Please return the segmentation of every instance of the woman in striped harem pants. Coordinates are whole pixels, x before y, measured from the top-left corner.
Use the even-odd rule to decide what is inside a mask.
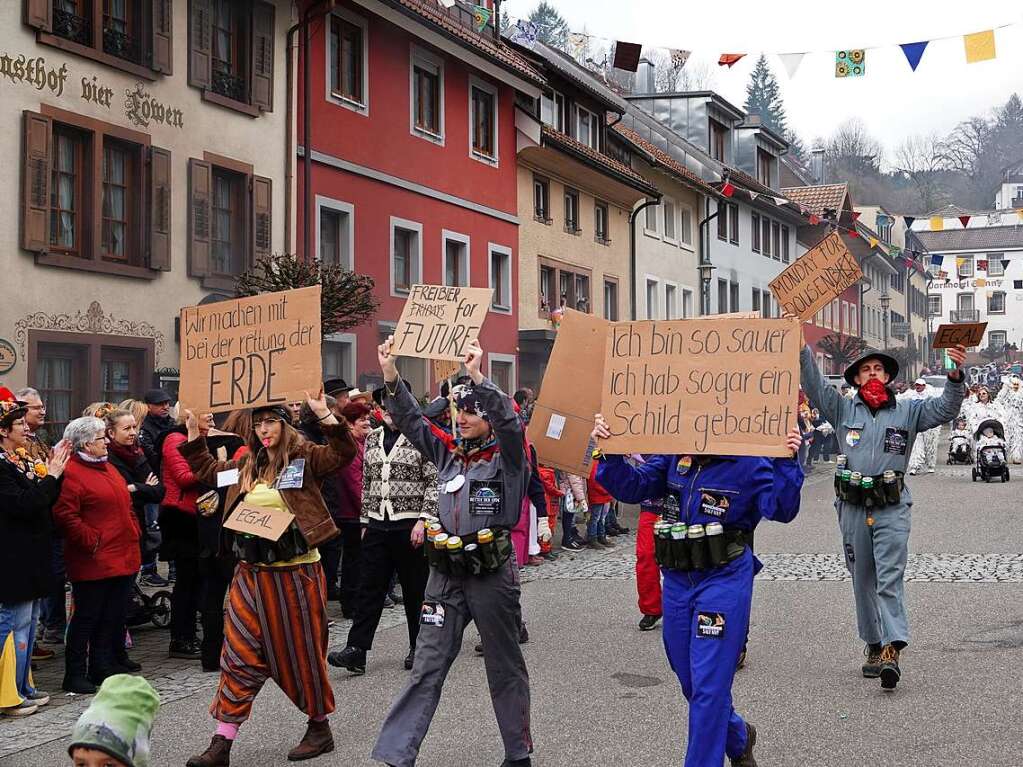
[[[206,485],[216,486],[225,473],[236,473],[236,483],[229,487],[224,506],[227,515],[240,503],[257,510],[259,518],[289,520],[286,530],[273,540],[223,529],[223,544],[239,560],[229,590],[219,686],[210,710],[218,726],[207,751],[188,760],[185,767],[229,767],[231,748],[240,726],[249,718],[254,700],[268,678],[274,682],[308,718],[307,730],[300,743],[288,753],[289,761],[310,759],[333,750],[334,743],[327,717],[336,708],[326,666],[327,639],[326,586],[318,547],[338,534],[323,500],[320,485],[324,478],[352,460],[357,448],[348,427],[331,413],[321,393],[317,399],[309,397],[308,405],[322,425],[328,444],[318,445],[304,441],[290,424],[290,412],[280,405],[254,408],[248,453],[237,461],[216,461],[207,449],[194,414],[187,412],[188,442],[178,448],[197,478]]]
[[[255,567],[243,562],[238,566],[230,592],[225,625],[225,642],[221,660],[221,680],[210,711],[216,721],[240,724],[247,720],[256,696],[268,678],[272,678],[293,703],[313,720],[325,717],[336,709],[333,693],[327,679],[326,654],[328,635],[325,617],[326,583],[319,563],[278,567]],[[292,657],[302,660],[296,664],[291,661]]]

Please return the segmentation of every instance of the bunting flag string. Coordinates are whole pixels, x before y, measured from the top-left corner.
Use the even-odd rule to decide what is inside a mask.
[[[957,218],[965,229],[968,225],[971,219],[971,215],[964,215]]]
[[[472,7],[474,23],[478,32],[482,34],[490,20],[493,11],[487,7],[479,5],[475,5]]]
[[[931,216],[929,219],[929,225],[930,231],[943,231],[944,227],[944,218],[941,216]]]
[[[927,49],[937,42],[949,40],[960,40],[964,50],[965,62],[970,64],[997,59],[996,31],[1020,24],[1018,19],[985,30],[937,36],[929,39],[897,44],[881,44],[828,50],[796,51],[754,51],[715,54],[718,66],[730,68],[748,56],[762,53],[778,57],[789,79],[795,76],[807,55],[825,53],[830,56],[835,77],[839,79],[866,77],[866,60],[868,51],[899,47],[912,71],[916,72]],[[680,69],[686,65],[693,53],[691,49],[655,44],[623,43],[631,54],[624,62],[631,62],[637,49],[641,57],[644,50],[662,49],[668,54],[674,68]],[[570,32],[568,36],[569,52],[581,62],[592,42],[597,43],[608,49],[617,49],[616,40],[583,32]],[[488,24],[494,13],[484,6],[473,5],[472,9],[477,22],[484,14],[478,13],[479,9],[485,10]],[[451,8],[456,0],[437,0],[443,7]],[[515,25],[527,20],[514,18],[508,14],[507,19]],[[525,33],[524,40],[536,40],[535,36]],[[522,33],[512,32],[509,37],[514,40]],[[637,71],[627,67],[618,67],[631,72]],[[931,65],[936,54],[932,54],[929,58]]]

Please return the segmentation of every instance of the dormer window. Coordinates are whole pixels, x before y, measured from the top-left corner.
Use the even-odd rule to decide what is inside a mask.
[[[581,143],[585,144],[595,150],[599,151],[600,147],[599,138],[599,124],[596,114],[582,107],[576,106],[576,137]]]
[[[758,147],[757,150],[757,178],[764,186],[771,187],[774,173],[773,171],[775,159],[771,154]]]
[[[721,162],[726,162],[727,127],[723,124],[713,119],[709,119],[709,147],[712,158]]]

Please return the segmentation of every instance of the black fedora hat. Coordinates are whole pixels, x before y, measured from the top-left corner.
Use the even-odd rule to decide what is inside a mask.
[[[897,361],[889,355],[878,351],[869,351],[862,354],[847,367],[844,373],[844,379],[853,387],[857,386],[855,380],[859,367],[865,362],[872,359],[876,359],[880,361],[889,376],[889,381],[894,380],[898,375],[900,367]]]

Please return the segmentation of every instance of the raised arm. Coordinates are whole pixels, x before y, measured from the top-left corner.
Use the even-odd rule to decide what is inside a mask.
[[[827,382],[818,369],[809,346],[805,344],[800,353],[800,377],[801,385],[810,402],[834,425],[840,425],[844,412],[849,402]]]
[[[917,431],[926,431],[953,420],[960,411],[966,393],[965,378],[961,366],[965,359],[966,350],[961,345],[947,350],[948,357],[956,364],[956,368],[948,373],[946,383],[941,397],[935,398],[929,398],[923,401],[918,409],[917,426]]]
[[[608,493],[618,500],[628,503],[638,503],[647,499],[663,498],[667,490],[667,478],[673,456],[664,455],[654,455],[641,465],[634,466],[629,464],[622,455],[608,455],[598,462],[596,473],[596,481],[606,489]]]

